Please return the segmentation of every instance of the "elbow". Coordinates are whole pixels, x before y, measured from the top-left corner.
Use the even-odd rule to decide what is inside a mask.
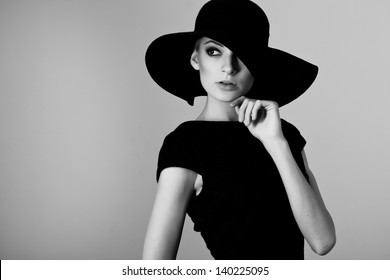
[[[323,256],[329,253],[334,247],[336,243],[336,232],[334,224],[331,218],[330,217],[330,222],[327,227],[322,228],[318,233],[312,244],[310,244],[313,251],[317,254],[321,256]]]
[[[334,233],[333,235],[326,239],[327,240],[322,240],[313,246],[312,247],[313,251],[317,254],[321,256],[323,256],[327,254],[332,250],[336,243],[336,237]]]
[[[174,260],[176,259],[177,249],[175,250],[164,247],[157,244],[154,244],[150,242],[145,242],[142,254],[142,260]]]
[[[174,260],[176,259],[174,255],[164,254],[160,252],[143,252],[142,256],[142,260]]]

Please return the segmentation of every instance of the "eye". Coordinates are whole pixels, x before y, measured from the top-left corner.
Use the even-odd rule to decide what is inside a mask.
[[[206,49],[206,53],[210,56],[217,56],[221,54],[220,50],[214,47],[210,47]]]

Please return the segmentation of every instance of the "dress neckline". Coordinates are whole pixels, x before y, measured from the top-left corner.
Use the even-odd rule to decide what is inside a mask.
[[[238,121],[213,121],[193,120],[189,120],[183,122],[178,126],[184,128],[189,128],[206,129],[210,132],[214,130],[215,132],[217,131],[221,132],[226,130],[228,131],[235,130],[239,130],[243,129],[249,131],[245,125],[245,124],[241,123]]]
[[[243,124],[238,121],[226,121],[210,120],[212,121],[206,120],[189,120],[187,121],[182,122],[185,123],[202,123],[219,124]]]

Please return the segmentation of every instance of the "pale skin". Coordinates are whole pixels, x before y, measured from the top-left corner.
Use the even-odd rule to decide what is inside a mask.
[[[302,150],[302,155],[309,180],[305,178],[292,155],[289,145],[285,138],[281,129],[281,122],[278,103],[268,100],[256,100],[245,97],[253,83],[253,77],[245,66],[228,48],[213,40],[204,37],[199,40],[198,48],[192,54],[190,63],[199,73],[202,84],[208,94],[206,105],[197,119],[201,121],[238,121],[246,125],[251,134],[261,142],[273,159],[282,179],[295,219],[305,239],[315,253],[325,255],[333,248],[336,242],[336,237],[334,223],[324,203],[314,176],[309,167],[306,155]],[[179,246],[188,203],[197,186],[196,181],[199,175],[192,171],[184,168],[170,167],[162,171],[159,180],[154,205],[146,234],[143,252],[143,259],[175,259]],[[222,81],[229,85],[220,85]]]

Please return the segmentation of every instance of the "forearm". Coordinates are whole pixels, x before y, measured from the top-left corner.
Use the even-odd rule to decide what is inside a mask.
[[[323,255],[330,251],[334,245],[335,239],[335,231],[332,219],[324,204],[320,195],[316,193],[302,173],[295,160],[291,152],[289,145],[285,139],[281,139],[265,145],[267,150],[273,159],[277,167],[285,187],[293,214],[302,233],[309,244],[316,253]]]

